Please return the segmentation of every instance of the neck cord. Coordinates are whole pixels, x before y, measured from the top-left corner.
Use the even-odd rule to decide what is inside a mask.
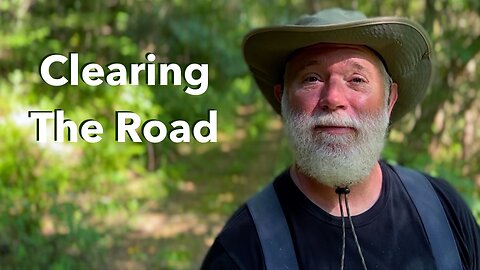
[[[342,203],[341,198],[341,192],[337,190],[340,188],[337,188],[336,192],[337,192],[339,196],[338,197],[340,209],[342,224],[342,245],[341,264],[341,268],[339,269],[343,270],[344,268],[345,249],[345,242],[346,237],[345,228],[345,221],[344,216]]]
[[[342,193],[344,195],[345,199],[345,203],[347,214],[352,230],[352,231],[357,248],[359,254],[362,262],[363,270],[367,270],[366,264],[364,259],[358,239],[355,230],[349,208],[348,201],[348,195],[350,191],[348,187],[337,187],[335,191],[338,195],[339,201],[340,211],[342,222],[342,247],[341,264],[341,268],[339,269],[343,270],[344,269],[345,247],[346,236],[345,229],[345,219],[341,197]]]

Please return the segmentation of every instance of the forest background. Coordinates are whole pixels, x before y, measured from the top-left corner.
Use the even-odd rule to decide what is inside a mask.
[[[292,162],[282,134],[280,118],[274,114],[262,97],[244,64],[240,49],[243,36],[254,27],[290,22],[302,14],[334,6],[358,9],[369,15],[397,15],[412,18],[424,26],[433,40],[436,57],[434,78],[430,92],[421,106],[393,126],[383,156],[386,160],[424,170],[448,180],[464,196],[478,220],[480,213],[479,187],[480,183],[480,67],[480,3],[476,0],[425,0],[421,1],[365,0],[306,1],[294,0],[250,0],[238,1],[216,0],[195,1],[177,0],[105,0],[64,1],[56,0],[2,0],[0,5],[0,264],[2,269],[197,269],[209,246],[227,218],[241,203]],[[67,54],[78,51],[82,63],[95,62],[105,66],[110,62],[131,63],[145,62],[145,53],[154,52],[158,62],[180,64],[205,63],[209,65],[209,90],[201,96],[187,96],[179,86],[85,86],[50,87],[39,77],[39,65],[44,57],[53,53]],[[164,122],[183,119],[190,123],[205,118],[209,109],[218,109],[218,143],[118,143],[113,140],[115,110],[130,110],[145,119],[158,119]],[[35,143],[35,124],[27,115],[28,110],[49,110],[64,109],[67,116],[78,123],[86,119],[97,119],[105,128],[105,137],[100,143]]]

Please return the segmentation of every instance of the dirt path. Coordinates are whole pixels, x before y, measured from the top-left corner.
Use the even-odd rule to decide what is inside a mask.
[[[220,141],[216,146],[201,153],[192,153],[176,160],[189,165],[182,181],[178,182],[166,199],[161,202],[147,202],[151,205],[133,217],[133,229],[124,233],[123,240],[119,247],[115,248],[115,262],[108,268],[119,270],[142,269],[198,269],[204,256],[216,235],[221,229],[226,219],[233,213],[235,209],[263,185],[271,180],[273,175],[280,170],[278,161],[282,154],[281,140],[282,136],[278,118],[273,120],[265,131],[264,136],[250,137],[246,135],[248,122],[246,117],[239,120],[237,133],[228,139]]]

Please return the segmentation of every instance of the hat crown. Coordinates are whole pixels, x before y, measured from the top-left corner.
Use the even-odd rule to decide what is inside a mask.
[[[367,18],[363,13],[357,11],[340,9],[341,8],[332,8],[323,10],[311,15],[305,15],[301,16],[295,24],[296,25],[314,26],[315,25],[319,26],[322,25],[339,24],[346,23],[363,20]]]

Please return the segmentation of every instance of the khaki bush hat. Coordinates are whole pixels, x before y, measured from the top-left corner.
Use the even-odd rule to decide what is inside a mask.
[[[398,98],[391,117],[391,122],[398,120],[406,113],[415,108],[425,96],[432,76],[432,61],[433,55],[431,42],[425,30],[418,24],[406,18],[396,17],[379,17],[367,18],[363,13],[336,8],[323,10],[313,15],[304,15],[293,25],[274,26],[256,29],[246,35],[243,42],[243,51],[246,62],[255,80],[263,94],[277,113],[281,113],[280,104],[274,96],[273,86],[281,82],[287,58],[296,50],[320,43],[329,43],[359,45],[364,45],[375,51],[380,56],[394,82],[398,83]]]

